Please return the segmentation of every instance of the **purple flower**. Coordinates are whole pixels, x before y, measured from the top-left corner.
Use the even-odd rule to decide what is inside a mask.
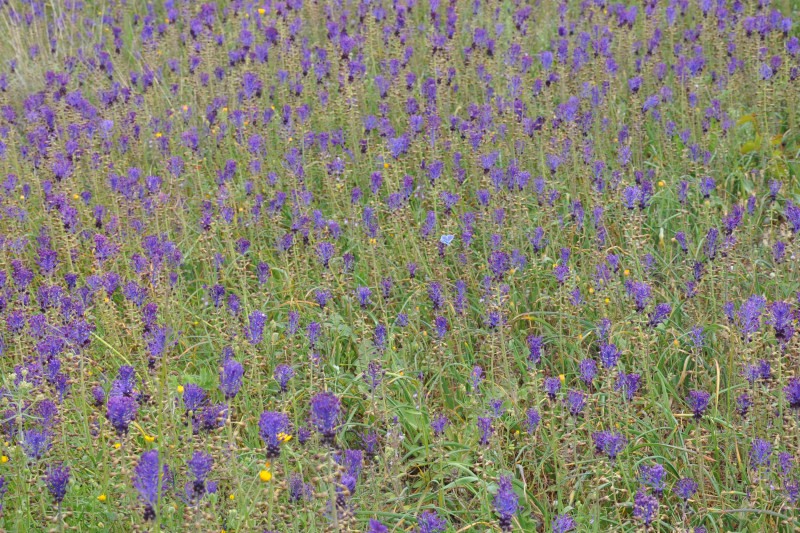
[[[595,360],[589,358],[585,358],[579,362],[579,368],[580,378],[587,386],[591,385],[597,374],[598,370],[597,364]]]
[[[70,477],[70,468],[59,464],[49,468],[45,477],[45,482],[48,489],[56,504],[60,504],[66,495],[67,487]]]
[[[294,377],[295,373],[294,369],[290,366],[285,364],[281,364],[276,366],[273,376],[278,383],[280,387],[281,392],[284,393],[287,391],[287,386],[290,379]]]
[[[547,394],[551,400],[555,400],[556,395],[560,391],[561,387],[561,380],[557,377],[549,377],[544,380],[544,389]]]
[[[793,202],[787,201],[785,209],[785,213],[786,218],[789,223],[794,234],[800,233],[800,206],[796,206]]]
[[[700,186],[700,191],[703,198],[708,198],[712,192],[716,189],[716,183],[714,179],[710,176],[706,176],[701,179]]]
[[[574,530],[577,526],[573,518],[569,514],[564,513],[556,516],[553,520],[552,525],[552,533],[567,533]]]
[[[361,286],[356,289],[356,294],[359,304],[362,309],[366,309],[366,308],[370,303],[371,289],[367,287]]]
[[[274,458],[280,456],[280,441],[279,434],[283,433],[289,429],[289,419],[286,414],[277,412],[266,411],[261,414],[259,422],[259,434],[264,441],[267,447],[267,457]]]
[[[127,433],[129,425],[135,418],[138,410],[138,404],[133,398],[125,396],[110,396],[108,401],[106,417],[114,428],[118,435],[123,435]]]
[[[621,372],[618,376],[615,386],[615,390],[622,390],[624,397],[627,401],[631,401],[638,391],[641,378],[640,374],[636,373],[625,374]]]
[[[271,275],[271,270],[269,265],[265,262],[259,262],[256,267],[256,271],[259,284],[262,285],[267,282],[267,281]]]
[[[675,236],[675,240],[677,241],[681,248],[683,252],[688,252],[688,248],[686,236],[684,232],[676,232]]]
[[[517,511],[519,506],[518,504],[519,498],[513,489],[511,476],[500,476],[498,483],[498,491],[494,498],[493,503],[495,510],[499,516],[500,527],[502,531],[511,531],[511,521],[513,516]]]
[[[527,345],[529,349],[529,354],[528,358],[530,362],[534,364],[538,364],[541,360],[543,349],[543,337],[532,335],[527,336]]]
[[[428,287],[427,293],[432,305],[434,311],[438,310],[445,304],[444,295],[441,288],[441,284],[437,282],[431,282]]]
[[[484,379],[484,374],[483,369],[479,365],[475,365],[472,370],[470,376],[470,382],[472,389],[472,393],[479,393],[479,388]]]
[[[438,415],[430,424],[435,436],[440,436],[443,434],[444,430],[449,423],[449,419],[444,415]]]
[[[763,310],[766,305],[766,299],[758,295],[754,295],[742,304],[737,313],[736,317],[738,325],[744,339],[748,342],[752,334],[756,332],[760,327],[760,317]]]
[[[717,251],[718,245],[718,241],[719,231],[715,228],[710,228],[706,235],[704,247],[706,256],[711,260],[715,259]]]
[[[492,423],[493,419],[490,417],[478,417],[477,425],[481,433],[480,442],[481,445],[488,445],[490,437],[494,433],[494,429]]]
[[[785,243],[781,241],[777,241],[773,247],[773,259],[776,264],[781,264],[784,260],[786,247]]]
[[[264,313],[258,310],[254,310],[249,317],[249,324],[246,333],[246,338],[251,345],[257,345],[261,343],[263,339],[263,331],[267,317]]]
[[[227,417],[228,407],[226,404],[217,404],[215,405],[206,405],[200,410],[192,420],[194,433],[198,433],[201,431],[211,431],[219,428],[223,426]]]
[[[448,525],[447,521],[439,516],[436,510],[425,510],[417,518],[417,533],[442,533],[447,529]]]
[[[237,252],[241,255],[246,255],[249,250],[251,244],[249,240],[243,238],[239,238],[236,243],[236,248]]]
[[[132,396],[137,383],[135,375],[135,370],[130,365],[122,365],[118,371],[118,377],[112,383],[111,389],[108,396]]]
[[[376,519],[370,519],[368,524],[368,528],[366,533],[389,533],[389,528],[384,525]]]
[[[602,431],[591,434],[597,452],[606,454],[613,462],[628,442],[620,433],[608,431]]]
[[[570,270],[568,264],[567,265],[570,255],[570,248],[562,248],[560,254],[560,261],[558,265],[554,270],[554,274],[559,284],[563,284],[570,275]]]
[[[304,483],[302,477],[296,474],[292,474],[289,479],[289,496],[290,502],[298,502],[303,499],[311,499],[313,489],[311,485]]]
[[[443,316],[437,316],[434,320],[434,326],[436,330],[437,337],[440,339],[444,338],[449,328],[448,320]]]
[[[536,228],[535,229],[533,235],[528,238],[534,250],[534,252],[538,253],[542,251],[547,244],[548,240],[544,238],[544,230],[541,226]]]
[[[320,308],[324,309],[328,303],[331,297],[331,292],[325,289],[319,289],[315,291],[315,299]]]
[[[621,352],[618,349],[615,344],[601,344],[600,349],[600,360],[604,367],[608,368],[612,368],[616,366],[621,356]]]
[[[376,360],[372,360],[368,365],[367,371],[364,374],[364,378],[371,392],[374,392],[381,382],[386,371],[382,367],[380,361]]]
[[[658,499],[647,494],[644,490],[640,489],[636,494],[634,498],[634,509],[633,516],[645,524],[646,528],[657,518],[659,507]]]
[[[736,399],[736,410],[739,415],[743,417],[746,416],[749,410],[752,405],[752,401],[748,393],[746,392],[739,395]]]
[[[182,398],[186,411],[196,411],[205,404],[206,398],[206,392],[196,384],[189,383],[185,385]]]
[[[567,394],[567,402],[570,414],[574,416],[578,416],[583,410],[585,406],[586,402],[586,394],[580,391],[576,390],[570,390]]]
[[[705,337],[703,327],[699,326],[694,326],[690,331],[689,335],[692,342],[695,348],[699,350],[704,346]]]
[[[654,328],[667,320],[672,310],[671,305],[667,303],[661,303],[656,305],[654,312],[650,316],[648,324],[650,327]]]
[[[497,280],[502,279],[510,267],[510,261],[508,253],[496,250],[490,254],[488,261],[489,268]]]
[[[666,469],[660,464],[655,464],[651,466],[644,465],[640,466],[640,475],[639,479],[641,484],[651,488],[656,495],[661,495],[665,487],[664,483],[666,475]]]
[[[795,315],[790,305],[785,302],[779,301],[773,303],[770,307],[771,315],[769,322],[774,328],[776,340],[784,347],[794,334],[794,329],[793,322]]]
[[[139,494],[140,499],[145,503],[144,520],[155,520],[155,507],[158,500],[165,491],[167,485],[166,480],[161,481],[162,477],[166,477],[168,471],[167,464],[161,465],[158,450],[154,449],[143,453],[138,462],[134,470],[134,480],[133,485]]]
[[[692,478],[686,477],[676,482],[673,491],[678,497],[685,501],[689,500],[698,491],[698,485]]]
[[[323,392],[318,394],[311,399],[311,422],[323,436],[323,440],[331,444],[335,436],[335,429],[339,418],[341,403],[339,398],[332,393],[328,392]]]
[[[525,423],[527,430],[529,434],[533,434],[540,423],[541,419],[539,412],[535,408],[531,408],[526,411],[526,418]]]
[[[38,460],[42,458],[46,452],[50,449],[52,445],[49,434],[45,430],[29,429],[23,432],[21,436],[21,445],[25,454],[29,459]]]
[[[204,453],[199,451],[195,451],[192,457],[187,464],[194,478],[195,482],[203,483],[206,479],[212,468],[213,464],[213,457],[209,454]]]
[[[749,452],[750,466],[751,469],[756,470],[761,467],[770,465],[770,458],[772,454],[772,446],[768,441],[761,439],[754,439],[751,445],[751,448]]]
[[[785,394],[786,399],[792,409],[800,409],[800,378],[791,378],[788,383],[788,384],[783,390]]]
[[[626,291],[635,301],[637,312],[642,312],[647,305],[651,297],[651,290],[650,286],[643,282],[635,282],[629,279],[625,284]]]
[[[220,389],[227,400],[233,399],[238,393],[242,385],[242,380],[244,369],[240,362],[230,358],[223,363],[220,375]]]
[[[213,492],[212,487],[213,483],[207,487],[205,481],[213,466],[213,459],[211,455],[199,451],[195,451],[192,457],[187,464],[194,480],[186,485],[186,493],[189,498],[200,498],[209,490]]]
[[[694,415],[694,418],[698,420],[702,417],[709,405],[711,396],[708,392],[700,390],[691,390],[688,395],[686,400]]]
[[[317,246],[317,255],[324,268],[328,269],[329,262],[333,257],[335,253],[335,249],[334,245],[328,242],[320,242]]]

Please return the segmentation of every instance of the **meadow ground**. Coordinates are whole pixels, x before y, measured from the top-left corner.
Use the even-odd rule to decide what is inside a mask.
[[[9,0],[0,5],[0,518],[5,531],[449,532],[552,531],[764,532],[800,530],[800,387],[797,324],[800,313],[800,172],[798,2],[789,0],[507,1],[388,0],[187,2]]]

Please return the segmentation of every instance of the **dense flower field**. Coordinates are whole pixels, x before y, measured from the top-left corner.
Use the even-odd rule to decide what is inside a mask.
[[[0,5],[0,488],[2,530],[299,532],[658,531],[664,532],[797,531],[800,526],[800,335],[795,335],[800,311],[800,131],[798,127],[800,44],[792,0],[500,1],[475,0],[95,1],[5,0]]]

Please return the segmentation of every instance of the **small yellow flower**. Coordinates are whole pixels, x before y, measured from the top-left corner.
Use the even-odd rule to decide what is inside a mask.
[[[144,440],[149,443],[154,442],[155,438],[155,436],[148,435],[144,435]]]
[[[630,275],[630,271],[627,269],[625,269],[623,273],[624,273],[624,277],[625,275],[626,277]]]
[[[258,8],[258,12],[260,15],[264,15],[265,13],[266,12],[264,8]]]
[[[79,195],[77,194],[73,194],[73,198],[74,200],[78,200],[79,199]]]
[[[291,138],[290,136],[288,139],[288,142],[292,142],[293,140],[292,136]]]
[[[590,287],[588,290],[589,294],[594,294],[595,291],[593,287]]]
[[[658,183],[659,188],[660,187],[664,187],[665,186],[665,182],[662,180],[661,179]]]
[[[231,493],[228,498],[233,501],[234,499],[235,501],[235,495],[232,493]]]
[[[4,464],[8,462],[9,461],[9,457],[5,455],[1,455],[3,456],[0,456],[0,463]]]
[[[521,433],[520,432],[519,430],[515,430],[514,433],[515,436],[517,436]]]
[[[604,303],[608,304],[610,303],[610,299],[609,298],[605,298],[604,301]]]
[[[177,392],[182,394],[184,391],[184,387],[181,385],[180,384],[177,388]]]
[[[558,376],[561,383],[563,384],[565,381],[565,375],[563,374],[561,374]]]
[[[260,480],[263,482],[267,482],[271,480],[272,479],[272,475],[270,471],[268,470],[261,470],[259,476]]]
[[[673,343],[675,346],[679,346],[679,344],[680,344],[678,339],[675,339],[673,342]]]
[[[107,500],[107,496],[104,494],[99,494],[101,495],[97,496],[97,500],[101,502],[101,503],[106,501]]]
[[[188,111],[188,105],[183,105],[182,109],[183,109],[184,112]]]
[[[160,138],[162,137],[162,133],[160,132],[156,132],[155,135],[156,138]]]
[[[383,166],[384,166],[385,169],[388,169],[390,166],[391,165],[387,162],[385,162]]]
[[[377,243],[377,239],[375,238],[371,238],[370,237],[369,242],[371,245],[375,245]]]
[[[23,195],[21,195],[19,199],[24,201],[25,200],[25,196]]]
[[[292,439],[292,435],[280,432],[277,436],[278,440],[283,443],[285,443],[291,440]]]
[[[113,444],[113,447],[116,449],[120,449],[121,447],[121,443],[117,442]]]

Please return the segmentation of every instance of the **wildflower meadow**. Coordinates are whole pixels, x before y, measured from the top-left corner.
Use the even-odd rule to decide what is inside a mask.
[[[465,533],[470,532],[791,532],[800,530],[800,116],[800,1],[788,0],[0,0],[0,531]]]

